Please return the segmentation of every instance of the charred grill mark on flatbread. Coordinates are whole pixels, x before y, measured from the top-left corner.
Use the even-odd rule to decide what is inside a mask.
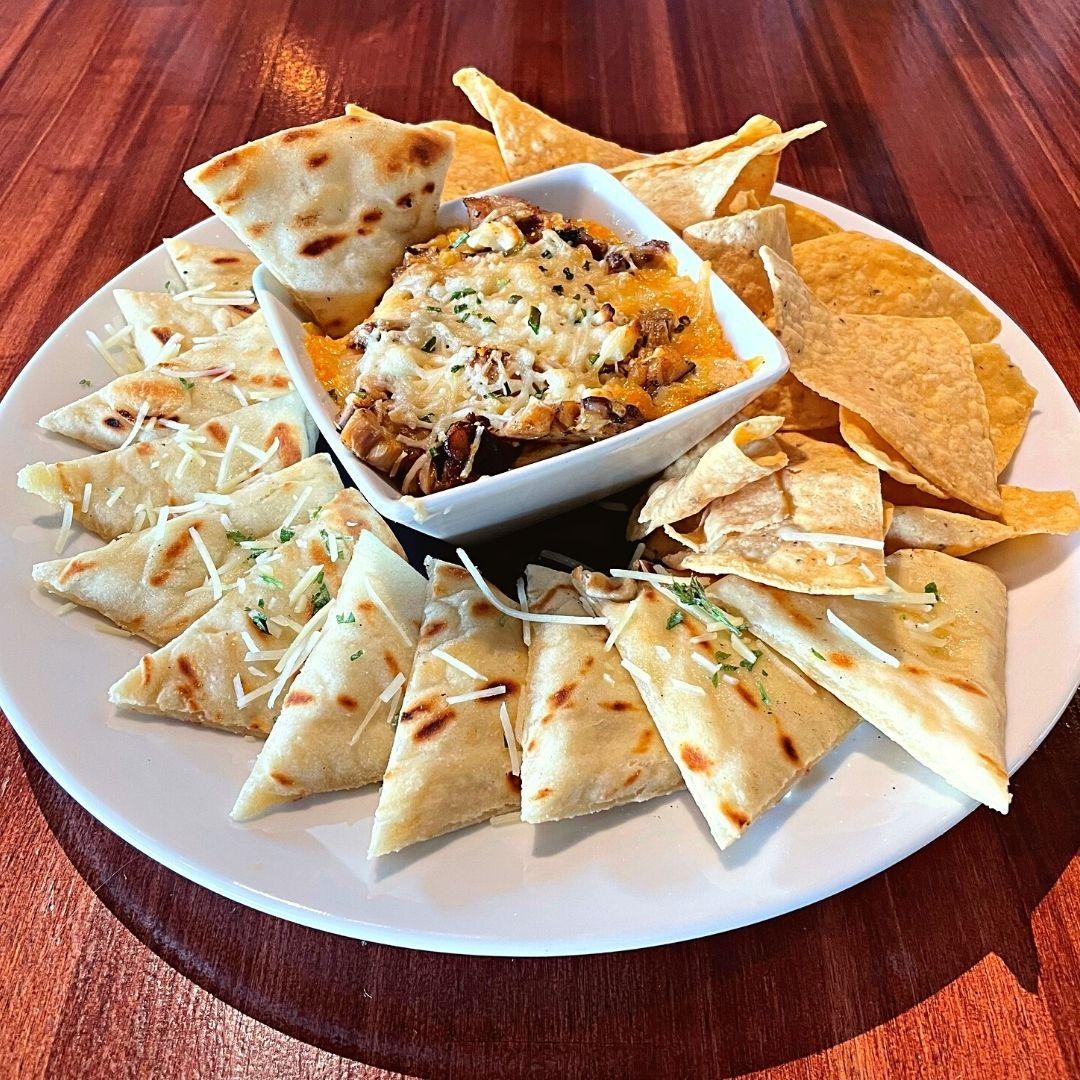
[[[453,719],[456,714],[453,708],[447,707],[422,725],[413,735],[414,741],[421,742],[434,737]]]
[[[318,152],[309,156],[306,161],[307,166],[312,169],[316,169],[325,164],[329,159],[330,155],[325,152]]]
[[[151,328],[151,333],[163,344],[167,342],[172,336],[174,332],[171,327],[155,326]]]
[[[969,680],[953,676],[944,676],[943,679],[946,683],[973,695],[984,697],[988,696],[984,690]]]
[[[318,132],[302,127],[288,130],[282,133],[280,138],[283,143],[291,143],[300,139],[319,138]]]
[[[847,668],[851,668],[855,665],[851,656],[841,652],[831,652],[829,655],[829,661],[837,666]],[[915,675],[920,672],[914,671]]]
[[[748,707],[758,711],[761,707],[758,700],[748,688],[741,682],[734,687],[735,691],[738,695]]]
[[[542,787],[536,792],[534,797],[537,799],[543,799],[552,794],[552,789],[549,787]]]
[[[425,624],[422,629],[420,636],[422,640],[425,640],[436,637],[443,633],[447,628],[447,623],[442,620],[438,620]]]
[[[720,809],[723,814],[737,829],[741,830],[745,828],[749,822],[748,816],[740,810],[734,807],[729,803],[725,802],[721,802]]]
[[[375,224],[383,218],[384,212],[380,209],[376,208],[364,212],[361,216],[361,222],[364,224]]]
[[[406,209],[412,208],[414,195],[410,192],[408,192],[401,196],[396,200],[396,204],[399,208]]]
[[[66,583],[79,574],[94,568],[93,563],[75,558],[67,565],[60,576],[59,581],[62,584]]]
[[[266,438],[265,446],[267,450],[276,439],[278,443],[278,467],[283,468],[296,463],[303,457],[303,449],[300,443],[300,430],[290,424],[278,423],[271,428]]]
[[[633,703],[623,700],[617,700],[610,702],[602,702],[601,707],[609,711],[618,712],[624,712],[634,708]]]
[[[230,265],[238,263],[241,261],[237,256],[218,255],[210,259],[211,263],[215,265]]]
[[[286,697],[284,704],[293,706],[300,705],[309,704],[315,701],[314,696],[307,691],[302,689],[292,689]]]
[[[548,701],[550,707],[554,709],[562,707],[568,704],[576,687],[576,683],[570,682],[559,688],[549,696]]]
[[[139,667],[140,679],[141,684],[145,686],[150,683],[153,671],[153,666],[148,653],[140,661]]]
[[[469,613],[475,617],[481,617],[492,614],[495,609],[487,600],[483,599],[472,601],[469,607]]]
[[[300,250],[300,254],[311,257],[317,257],[331,250],[346,239],[345,234],[331,233],[307,242]]]
[[[412,135],[407,151],[408,160],[420,166],[428,166],[437,161],[441,154],[441,143],[422,131]],[[434,191],[434,186],[432,186],[429,194]]]
[[[636,769],[627,776],[623,782],[623,786],[627,787],[637,781],[641,775],[641,769]]]
[[[221,447],[228,441],[229,431],[219,420],[213,419],[206,424],[204,429],[209,436],[217,442]]]
[[[640,755],[646,753],[650,749],[653,738],[653,733],[651,729],[645,727],[640,734],[632,752],[636,755]]]
[[[283,786],[290,787],[294,785],[293,779],[284,773],[275,770],[270,772],[271,779]]]
[[[801,766],[802,762],[791,736],[781,730],[778,723],[777,728],[778,740],[781,751],[793,764]]]
[[[344,693],[337,695],[337,702],[341,707],[351,711],[356,709],[358,706],[356,699]]]
[[[714,763],[711,759],[698,748],[692,745],[683,743],[679,749],[680,757],[689,770],[696,772],[705,772],[711,769]]]

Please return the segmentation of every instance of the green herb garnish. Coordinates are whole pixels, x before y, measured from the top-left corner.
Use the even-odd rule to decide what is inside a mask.
[[[469,236],[469,232],[464,232],[449,244],[450,249],[455,249],[459,247],[464,243],[465,243]]]
[[[452,373],[456,373],[464,369],[465,365],[461,364],[458,364],[451,366],[450,371]]]
[[[666,629],[670,631],[683,622],[684,616],[682,611],[674,611],[669,616],[666,623]]]
[[[319,504],[311,511],[309,516],[309,520],[313,521],[317,519],[321,513],[323,508],[322,504]]]
[[[263,633],[269,633],[267,621],[265,613],[261,610],[251,609],[247,609],[248,617],[255,627]]]
[[[350,657],[350,661],[354,661],[363,656],[365,650],[361,649],[353,653]]]
[[[311,600],[314,614],[331,601],[331,597],[321,571],[319,576],[316,580],[318,587],[312,595]]]
[[[936,600],[940,602],[941,598],[938,588],[935,582],[929,582],[924,587],[924,593],[933,594]]]
[[[594,352],[587,357],[589,365],[594,365],[599,359],[599,352]]]
[[[351,611],[345,614],[337,613],[336,620],[338,624],[352,624],[356,621],[354,613]]]
[[[437,343],[437,340],[435,336],[431,336],[421,347],[421,351],[428,353],[432,353]]]
[[[181,376],[179,379],[180,384],[185,391],[189,391],[193,389],[195,384],[193,381]]]
[[[817,650],[813,647],[811,650],[812,655],[823,662],[827,659]]]
[[[458,290],[450,294],[449,299],[454,300],[467,296],[476,294],[476,290],[472,288],[463,288],[465,289]]]
[[[524,298],[519,294],[512,294],[507,301],[510,304],[515,304],[520,301]]]
[[[226,533],[227,537],[231,542],[239,544],[239,543],[252,541],[256,538],[238,530],[233,530]]]
[[[742,628],[733,624],[726,613],[708,598],[703,587],[698,579],[692,576],[688,582],[673,582],[664,586],[682,603],[688,607],[697,608],[712,621],[720,622],[726,629],[738,636],[742,633]]]
[[[79,385],[89,388],[92,384],[90,379],[86,378],[79,379]]]
[[[763,704],[768,708],[772,705],[768,694],[765,689],[763,684],[758,680],[756,684],[757,686],[758,692]]]
[[[755,650],[751,650],[754,655],[754,660],[752,661],[744,659],[740,661],[740,667],[744,668],[748,671],[752,671],[757,662],[763,654],[761,650]]]
[[[538,335],[541,321],[541,313],[538,307],[532,305],[529,317],[528,324],[533,333]]]
[[[279,589],[283,587],[283,585],[281,581],[269,573],[261,573],[260,578],[263,582],[273,588]]]
[[[292,540],[295,534],[295,530],[286,527],[282,527],[279,533],[279,540],[282,544]]]

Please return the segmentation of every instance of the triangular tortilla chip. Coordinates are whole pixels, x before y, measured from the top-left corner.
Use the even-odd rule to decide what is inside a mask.
[[[430,591],[424,611],[419,646],[406,690],[374,822],[369,856],[388,854],[412,844],[491,818],[518,806],[520,781],[513,773],[501,713],[504,709],[513,739],[521,688],[526,674],[528,658],[519,622],[499,613],[483,595],[467,571],[455,565],[429,560]],[[461,696],[502,686],[507,692],[496,696],[456,700]],[[438,655],[440,650],[482,677],[474,678]]]
[[[454,74],[453,81],[466,95],[477,112],[491,123],[510,178],[517,179],[568,164],[588,162],[607,167],[638,158],[639,154],[608,141],[592,136],[563,124],[523,101],[474,68],[463,68]]]
[[[883,557],[883,510],[877,471],[843,447],[791,432],[775,439],[789,460],[785,468],[708,505],[699,527],[688,537],[669,530],[669,534],[695,548],[693,552],[666,558],[668,565],[711,575],[734,573],[753,580],[800,592],[838,594],[883,590],[886,586]]]
[[[1006,593],[1004,584],[991,569],[933,551],[900,551],[887,558],[888,576],[906,592],[920,594],[932,584],[942,600],[930,612],[844,598],[823,599],[784,592],[728,576],[711,589],[721,602],[736,606],[760,637],[909,752],[915,758],[964,793],[1004,813],[1010,800],[1004,762]],[[829,612],[852,632],[899,664],[895,667],[856,643],[828,617]]]
[[[968,340],[953,319],[918,319],[881,315],[833,314],[816,300],[792,266],[765,247],[761,255],[771,280],[776,301],[776,329],[789,355],[792,374],[811,389],[858,414],[921,475],[956,498],[992,513],[1001,509],[984,395],[975,374]]]
[[[155,522],[159,507],[189,504],[202,492],[229,492],[255,474],[270,474],[310,455],[317,431],[296,392],[238,410],[162,441],[141,443],[95,455],[54,464],[39,463],[22,468],[18,477],[19,486],[53,504],[73,503],[73,518],[87,529],[108,540]],[[232,449],[228,449],[232,430],[236,429]],[[227,453],[229,459],[222,465],[221,455]]]
[[[156,423],[161,419],[194,426],[257,401],[281,395],[291,388],[290,377],[260,312],[209,341],[174,357],[162,369],[152,368],[120,376],[93,393],[42,417],[38,425],[102,451],[117,448],[125,442],[144,403],[148,406],[144,422],[136,436],[136,441],[152,441],[173,435],[174,429]]]
[[[194,303],[193,298],[175,299],[167,292],[144,292],[117,288],[112,294],[126,322],[132,329],[132,343],[139,358],[147,365],[157,362],[166,343],[176,334],[181,336],[180,352],[192,348],[194,338],[219,334],[251,315],[255,309],[253,305],[239,307],[227,305],[199,305]]]
[[[246,250],[233,249],[193,243],[182,238],[166,238],[163,243],[170,258],[183,282],[185,290],[210,286],[214,291],[225,292],[248,291],[252,290],[252,275],[259,261]]]
[[[709,262],[712,268],[760,320],[771,316],[773,306],[772,290],[758,253],[761,246],[768,246],[785,258],[790,258],[791,247],[784,210],[780,207],[765,207],[693,224],[683,230],[683,238],[698,255]]]
[[[918,318],[949,317],[955,320],[972,342],[989,342],[1000,332],[1001,324],[969,290],[919,255],[891,241],[856,232],[841,231],[795,245],[792,262],[799,275],[821,303],[835,312],[902,316]]]
[[[628,527],[627,539],[637,539],[663,525],[672,524],[698,513],[710,503],[782,468],[787,462],[786,455],[772,436],[780,428],[782,417],[763,416],[740,422],[730,421],[667,467],[649,490],[643,506]]]
[[[718,217],[732,209],[732,202],[746,191],[752,192],[760,205],[775,182],[780,152],[793,141],[807,137],[825,126],[821,121],[786,132],[766,117],[752,117],[737,133],[696,148],[671,152],[612,168],[611,172],[673,229],[682,230],[695,223]]]
[[[399,123],[363,111],[279,132],[224,153],[184,173],[187,184],[313,314],[327,334],[338,338],[370,314],[409,244],[431,238],[435,231],[435,216],[454,141],[441,132]]]
[[[33,579],[53,594],[100,612],[118,625],[158,645],[169,642],[216,603],[204,561],[191,539],[189,529],[197,529],[225,587],[249,572],[254,558],[262,551],[277,547],[296,525],[281,529],[293,512],[304,523],[309,511],[333,498],[343,487],[330,457],[321,453],[268,476],[258,476],[229,495],[227,505],[212,505],[177,516],[159,525],[120,537],[102,547],[67,558],[34,565]],[[360,521],[383,540],[392,542],[392,533],[370,507]],[[261,540],[257,547],[248,541]]]
[[[1004,506],[998,522],[937,508],[914,506],[894,506],[885,541],[890,548],[928,548],[955,556],[963,556],[1015,537],[1046,534],[1065,535],[1080,530],[1080,507],[1074,494],[1068,491],[1036,491],[1004,484],[1001,490]]]
[[[738,414],[740,420],[765,415],[779,415],[785,417],[781,431],[818,431],[836,427],[839,421],[839,411],[837,405],[806,387],[788,372],[777,382],[763,392],[747,407]]]
[[[797,203],[775,196],[770,195],[762,202],[764,206],[780,205],[785,211],[790,240],[792,245],[841,231],[840,226],[826,216]]]
[[[433,120],[422,125],[454,136],[453,154],[442,193],[442,201],[446,202],[493,187],[507,183],[510,179],[495,136],[492,132],[475,126],[448,120]]]
[[[523,820],[534,823],[564,819],[666,794],[682,786],[680,774],[663,744],[638,691],[614,648],[605,647],[606,631],[598,626],[538,623],[531,625],[528,674],[520,706],[522,738],[521,796]],[[527,569],[527,586],[530,611],[544,614],[589,615],[569,574],[531,564]]]
[[[982,388],[990,419],[990,432],[994,450],[998,476],[1006,469],[1024,436],[1037,394],[1021,372],[1000,346],[991,343],[972,345],[972,354],[976,375]]]
[[[701,634],[701,625],[657,589],[643,584],[631,600],[627,582],[575,572],[586,595],[613,628],[621,628],[615,643],[693,797],[721,850],[735,841],[753,820],[779,800],[796,780],[855,726],[858,716],[825,691],[815,687],[744,632],[738,636],[739,644],[756,661],[743,663],[729,633],[718,633],[714,640],[690,642]]]
[[[947,499],[946,493],[916,472],[907,461],[868,424],[862,418],[845,408],[840,408],[839,413],[840,434],[849,447],[865,461],[899,482],[913,486],[936,498]]]
[[[298,528],[294,537],[256,565],[215,605],[166,646],[143,657],[139,665],[110,687],[109,702],[145,713],[166,716],[247,734],[264,735],[269,731],[287,693],[290,680],[304,659],[305,647],[317,644],[316,632],[326,622],[352,552],[370,508],[356,490],[348,489],[335,496],[311,522]]]
[[[361,535],[319,639],[290,688],[280,714],[232,810],[232,818],[245,821],[278,805],[316,793],[354,789],[382,779],[394,738],[393,715],[380,697],[399,675],[408,674],[416,646],[427,590],[426,579],[370,533]]]

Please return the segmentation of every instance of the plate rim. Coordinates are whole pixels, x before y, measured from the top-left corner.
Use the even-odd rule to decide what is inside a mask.
[[[33,722],[17,708],[7,686],[0,682],[0,705],[19,738],[44,769],[92,817],[143,854],[190,881],[246,907],[300,925],[352,939],[449,954],[514,957],[586,955],[651,947],[700,938],[763,922],[839,894],[898,863],[929,844],[967,817],[979,804],[966,798],[925,828],[890,847],[849,874],[823,882],[819,888],[792,894],[743,918],[719,922],[713,913],[693,922],[682,922],[676,929],[629,936],[624,932],[598,937],[549,936],[542,941],[438,930],[399,929],[382,924],[343,919],[320,909],[264,893],[240,881],[205,869],[169,844],[159,841],[121,814],[114,813],[103,799],[72,774],[35,730]],[[825,214],[842,212],[923,257],[971,290],[991,311],[1020,334],[1031,350],[1038,354],[1065,397],[1077,407],[1061,377],[1024,329],[988,296],[939,259],[889,229],[848,208],[784,184],[776,184],[773,194]],[[40,354],[69,332],[90,305],[114,287],[115,279],[160,258],[161,248],[154,248],[127,266],[93,292],[68,315],[33,354],[0,399],[0,408],[9,408]],[[1009,772],[1013,776],[1050,733],[1080,686],[1080,655],[1074,657],[1071,684],[1041,727],[1022,748]],[[204,229],[215,220],[209,217],[175,235],[185,237]]]

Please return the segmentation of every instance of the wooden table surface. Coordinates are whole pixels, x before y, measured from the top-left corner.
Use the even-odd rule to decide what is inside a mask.
[[[474,118],[449,75],[472,63],[563,119],[633,147],[652,151],[724,134],[758,110],[791,125],[822,117],[830,127],[786,157],[782,179],[865,213],[937,254],[997,299],[1032,335],[1076,395],[1080,389],[1080,319],[1076,318],[1078,14],[1057,0],[871,0],[632,3],[247,2],[243,0],[12,0],[0,6],[0,296],[0,384],[5,387],[63,316],[141,253],[206,214],[179,180],[183,168],[251,137],[334,113],[350,99],[401,119]],[[5,725],[0,731],[0,1074],[71,1076],[385,1076],[381,1068],[427,1077],[905,1076],[1054,1078],[1080,1075],[1080,872],[1077,865],[1080,708],[1077,702],[1014,782],[1013,810],[1004,818],[982,808],[924,851],[847,893],[760,926],[678,946],[589,958],[520,961],[439,956],[341,940],[248,911],[162,869],[96,824],[40,768]]]

